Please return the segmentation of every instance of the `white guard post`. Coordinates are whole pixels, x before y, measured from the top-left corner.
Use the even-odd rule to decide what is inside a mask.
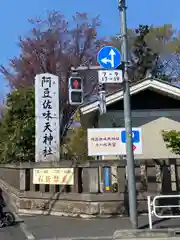
[[[147,197],[148,211],[149,228],[151,231],[152,229],[152,217],[154,216],[160,219],[173,218],[180,218],[180,215],[159,215],[157,211],[158,208],[162,208],[160,209],[167,208],[165,209],[174,208],[180,208],[180,205],[155,205],[159,203],[158,202],[157,200],[162,199],[168,199],[175,198],[179,198],[180,201],[180,195],[158,195],[160,196],[155,196],[151,201],[151,196],[149,196]]]

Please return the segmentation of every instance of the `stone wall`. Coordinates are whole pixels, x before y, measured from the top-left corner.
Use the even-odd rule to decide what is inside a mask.
[[[125,171],[126,161],[94,161],[81,165],[74,166],[75,172],[74,179],[75,183],[74,186],[34,185],[32,181],[32,174],[33,168],[46,167],[50,168],[65,167],[73,167],[69,162],[69,166],[67,163],[45,164],[26,164],[18,166],[2,165],[0,167],[0,186],[6,194],[16,209],[18,213],[52,214],[56,215],[73,216],[87,217],[121,215],[128,214],[128,199],[127,182],[125,178]],[[174,194],[179,192],[179,162],[174,160],[168,159],[170,160],[157,160],[136,162],[136,178],[137,200],[138,210],[139,214],[143,213],[147,213],[147,196],[149,195],[153,196],[161,194]],[[112,183],[108,192],[104,188],[100,192],[98,174],[100,165],[103,174],[103,167],[109,167],[117,170],[117,172],[111,179],[117,186],[115,189]],[[113,174],[116,172],[113,169]]]
[[[0,165],[0,179],[1,179],[8,183],[15,188],[19,189],[20,187],[20,169],[15,167],[16,166],[13,166],[5,167]]]
[[[0,184],[3,190],[8,197],[9,200],[19,214],[42,214],[46,215],[69,216],[86,218],[99,217],[110,217],[116,215],[122,215],[127,214],[124,204],[124,193],[110,193],[96,194],[82,193],[83,194],[67,193],[69,194],[64,193],[60,194],[60,193],[53,194],[47,193],[21,192],[11,186],[7,183],[0,179]],[[146,195],[138,196],[138,209],[140,214],[147,212]]]

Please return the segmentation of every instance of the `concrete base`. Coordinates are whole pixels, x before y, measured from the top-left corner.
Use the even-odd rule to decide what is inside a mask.
[[[113,200],[110,196],[106,197],[93,194],[75,194],[71,193],[67,194],[52,194],[48,193],[32,192],[21,192],[11,186],[2,180],[0,180],[0,186],[15,209],[18,214],[29,215],[35,214],[48,215],[65,216],[87,218],[104,217],[108,218],[115,215],[120,217],[123,213],[124,209],[123,205],[122,196],[117,197]]]
[[[127,229],[129,230],[121,230],[114,232],[113,239],[119,240],[122,239],[141,239],[146,240],[144,239],[149,239],[153,238],[157,240],[160,239],[170,239],[168,238],[175,239],[180,239],[180,238],[175,235],[177,234],[175,233],[180,232],[180,229],[156,229],[149,231],[151,230],[145,229],[141,230],[139,229],[131,230]]]
[[[4,181],[0,179],[0,186],[6,194],[10,200],[15,209],[18,214],[26,214],[30,215],[35,214],[48,215],[65,216],[87,218],[93,218],[97,217],[108,218],[114,216],[122,216],[126,213],[123,198],[124,200],[123,194],[117,194],[109,193],[97,194],[81,193],[83,194],[75,193],[54,193],[23,191],[19,191]],[[147,209],[147,204],[145,200],[144,204]]]

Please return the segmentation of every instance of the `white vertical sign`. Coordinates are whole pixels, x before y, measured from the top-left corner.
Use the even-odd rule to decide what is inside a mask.
[[[36,156],[35,158],[36,162],[43,161],[59,161],[60,144],[59,121],[59,80],[57,76],[47,73],[44,74],[36,75],[35,80],[35,104],[36,126]]]

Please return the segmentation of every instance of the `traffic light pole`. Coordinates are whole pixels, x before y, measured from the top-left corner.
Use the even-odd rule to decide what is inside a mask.
[[[106,92],[104,88],[104,84],[99,84],[98,87],[99,106],[99,109],[100,115],[106,114]],[[71,69],[72,71],[76,71],[93,70],[102,70],[103,68],[99,66],[80,66],[76,68],[72,67]],[[103,169],[99,166],[98,170],[99,178],[99,192],[103,192],[103,187],[101,183],[102,178],[101,169]],[[102,160],[102,156],[99,156],[98,160]]]
[[[126,133],[126,150],[127,162],[128,182],[129,202],[130,214],[130,218],[132,226],[136,230],[138,226],[137,217],[137,213],[136,192],[135,171],[134,161],[134,157],[132,139],[132,118],[131,113],[130,96],[130,92],[128,76],[128,48],[127,33],[126,12],[126,1],[124,0],[118,0],[118,7],[120,12],[121,20],[121,34],[122,44],[121,48],[122,60],[124,63],[123,84],[124,82],[124,117]]]
[[[105,85],[103,84],[99,84],[98,88],[99,100],[99,110],[101,117],[104,113],[105,115],[107,111],[106,106],[106,92],[104,88],[105,88]],[[100,165],[98,169],[99,175],[99,191],[102,192],[103,192],[102,177],[102,168]],[[99,156],[99,160],[102,160],[102,156]]]

